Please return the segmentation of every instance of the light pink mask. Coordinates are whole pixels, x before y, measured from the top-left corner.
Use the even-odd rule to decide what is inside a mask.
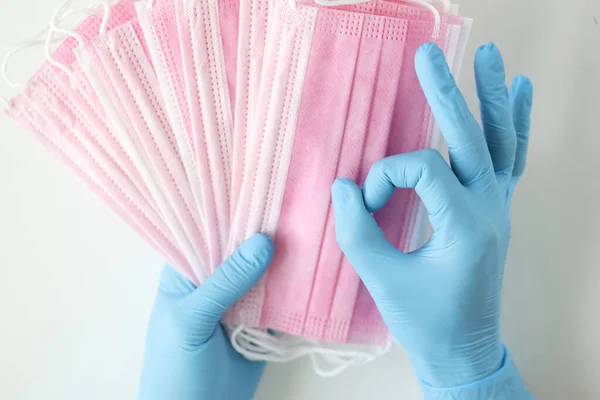
[[[46,62],[28,82],[28,88],[15,98],[7,112],[63,162],[121,217],[188,277],[195,278],[188,262],[174,243],[173,236],[157,212],[153,199],[141,181],[139,171],[118,143],[96,95],[75,59],[73,52],[78,43],[74,38],[67,38],[53,54],[54,58],[72,71],[70,75]],[[84,20],[76,30],[81,40],[88,41],[97,35],[102,24],[102,16],[93,16]],[[107,26],[109,30],[124,23],[132,18],[132,8],[126,4],[113,7]]]
[[[379,1],[336,9],[291,4],[283,0],[242,0],[238,44],[236,0],[150,0],[136,4],[140,23],[134,18],[131,4],[113,7],[107,33],[98,34],[101,18],[91,17],[78,29],[85,47],[75,50],[79,61],[73,59],[74,39],[67,40],[54,55],[72,74],[45,65],[31,81],[36,84],[15,99],[10,114],[33,133],[133,227],[194,283],[201,283],[233,248],[257,230],[275,236],[276,254],[267,276],[225,316],[225,322],[233,326],[274,330],[299,337],[341,343],[385,344],[390,336],[370,296],[337,246],[329,189],[336,176],[347,176],[362,184],[372,164],[387,155],[419,149],[437,143],[432,118],[414,71],[413,58],[418,46],[432,38],[433,18],[429,9]],[[418,246],[423,215],[419,200],[411,191],[399,191],[376,217],[390,240],[404,250]],[[459,65],[468,29],[461,30],[462,18],[441,18],[439,43]],[[247,347],[256,346],[257,341],[248,340]],[[232,103],[236,110],[233,128]]]
[[[284,2],[278,2],[269,27],[257,109],[251,132],[250,152],[255,152],[244,180],[236,214],[233,244],[237,243],[257,230],[275,235],[276,256],[265,280],[229,315],[248,325],[273,329],[294,335],[345,343],[359,281],[356,275],[341,278],[349,281],[337,281],[342,255],[336,243],[330,211],[329,187],[337,175],[347,175],[359,180],[372,162],[384,155],[402,65],[407,22],[403,20],[299,5],[297,11]]]
[[[242,185],[233,232],[233,245],[257,230],[275,235],[276,255],[265,280],[231,311],[226,320],[232,324],[244,323],[248,326],[274,329],[289,334],[325,341],[382,344],[388,340],[388,330],[379,325],[380,317],[371,307],[372,300],[363,290],[353,269],[343,257],[336,243],[329,193],[329,189],[336,176],[348,176],[362,184],[371,165],[385,155],[425,147],[429,142],[429,115],[412,63],[416,47],[432,39],[433,19],[427,9],[418,15],[423,22],[299,6],[297,12],[283,3],[278,3],[270,22],[257,109],[247,152],[259,154],[249,161],[249,168]],[[404,197],[399,225],[398,208],[392,220],[397,224],[385,227],[394,243],[403,244],[413,237],[417,204]],[[404,17],[405,7],[390,5],[379,13]],[[440,25],[442,38],[446,38],[448,20]],[[412,107],[415,93],[421,95]]]
[[[394,113],[386,156],[413,151],[428,147],[439,148],[440,136],[434,125],[433,119],[425,97],[418,83],[414,63],[406,64],[402,72],[398,97]],[[390,241],[403,251],[412,251],[422,244],[426,222],[424,208],[413,190],[397,190],[386,206],[375,214],[376,219]],[[367,344],[385,342],[388,337],[388,331],[366,287],[360,283],[348,339],[350,342]],[[466,41],[470,32],[471,20],[450,16],[442,26],[441,35],[437,42],[445,51],[453,73],[458,75],[466,47]],[[413,60],[419,46],[426,41],[431,41],[428,37],[430,29],[426,24],[410,21],[405,56]],[[349,271],[353,268],[346,263],[345,268]],[[418,135],[411,134],[418,131]]]
[[[250,132],[258,103],[259,90],[261,78],[261,73],[267,35],[267,27],[273,0],[239,0],[239,25],[238,48],[236,74],[235,119],[234,124],[233,141],[232,176],[232,197],[231,212],[233,217],[237,208],[243,180],[249,167],[248,163],[253,156],[249,151]]]
[[[182,60],[184,83],[191,129],[196,155],[197,169],[200,175],[207,218],[207,232],[218,232],[218,249],[210,249],[211,253],[218,251],[222,259],[227,255],[225,246],[229,235],[229,225],[231,182],[231,162],[232,118],[223,45],[219,23],[218,5],[216,0],[175,0],[175,10]],[[209,266],[209,270],[213,270],[218,264],[214,263]]]

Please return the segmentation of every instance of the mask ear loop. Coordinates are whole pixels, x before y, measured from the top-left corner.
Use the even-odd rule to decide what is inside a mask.
[[[434,17],[434,28],[432,34],[432,38],[435,39],[439,38],[441,26],[441,16],[438,10],[427,0],[401,0],[409,3],[414,3],[419,4],[431,11]],[[446,2],[449,0],[440,0],[444,3],[444,7],[446,8]]]
[[[104,36],[106,34],[110,17],[111,9],[114,5],[115,4],[111,4],[108,0],[102,0],[100,4],[104,9],[104,13],[102,21],[100,26],[99,31],[100,36]]]
[[[18,45],[0,49],[2,51],[8,51],[4,56],[0,65],[0,76],[7,86],[14,89],[21,89],[23,85],[13,80],[9,75],[8,70],[8,66],[12,58],[19,52],[24,49],[44,44],[45,40],[37,39],[48,32],[48,28],[46,27],[29,40]],[[0,103],[6,108],[10,108],[12,104],[10,100],[0,95]]]
[[[66,33],[67,35],[76,37],[78,33],[65,30],[57,26],[54,22],[55,17],[62,13],[61,17],[66,18],[78,13],[83,13],[89,16],[96,14],[96,4],[89,7],[65,11],[65,8],[70,4],[72,0],[68,0],[63,2],[56,11],[52,23],[44,28],[29,40],[17,45],[3,48],[0,51],[8,51],[4,56],[0,65],[0,76],[6,85],[14,89],[21,89],[24,85],[30,86],[28,82],[25,85],[17,82],[11,78],[8,72],[8,66],[12,58],[22,50],[40,45],[49,46],[64,40],[64,37],[53,38],[52,30],[57,33]],[[104,8],[105,14],[100,28],[102,32],[106,32],[109,16],[110,8],[115,5],[117,1],[110,2],[105,0],[101,3]],[[64,71],[66,67],[53,58],[50,53],[49,61],[60,69]],[[11,106],[11,101],[5,97],[0,96],[0,104],[8,108]],[[38,39],[44,35],[50,36],[50,42],[48,45],[48,38],[44,39]],[[54,29],[50,29],[53,24]]]
[[[452,5],[450,0],[440,0],[441,2],[444,6],[444,11],[446,14],[450,12]]]
[[[11,102],[6,98],[2,96],[0,96],[0,105],[3,106],[1,107],[6,109],[11,108]]]
[[[45,53],[49,63],[63,71],[70,79],[72,84],[74,84],[74,71],[66,65],[60,62],[53,56],[51,48],[53,37],[55,33],[61,33],[67,36],[73,37],[78,43],[77,50],[84,48],[85,43],[81,35],[73,30],[63,28],[59,26],[57,20],[63,19],[65,10],[73,0],[64,0],[52,16],[50,24],[50,29],[45,42]],[[104,15],[100,26],[99,33],[102,37],[106,33],[110,16],[111,7],[112,7],[108,0],[104,0],[100,3],[104,9]]]
[[[72,69],[57,60],[52,53],[51,45],[55,33],[61,33],[74,38],[78,43],[78,49],[83,48],[84,44],[83,38],[76,32],[68,30],[59,26],[57,20],[64,18],[63,15],[67,8],[72,2],[72,0],[64,0],[62,4],[57,8],[51,17],[50,25],[48,35],[47,35],[44,47],[45,54],[49,63],[64,72],[70,79],[72,84],[74,83],[74,73]]]
[[[7,51],[0,65],[0,75],[5,83],[10,87],[16,89],[21,89],[24,85],[13,80],[8,73],[8,65],[13,57],[19,52],[24,49],[40,45],[44,45],[47,41],[44,39],[38,39],[43,35],[47,35],[49,32],[49,26],[47,26],[29,40],[17,45],[8,47],[0,48],[0,51]],[[92,15],[96,13],[90,8],[70,10],[63,16],[66,18],[77,13],[83,13],[87,15]],[[52,39],[52,44],[57,43],[65,39],[63,37],[62,37]]]
[[[314,370],[319,375],[323,377],[331,377],[339,374],[354,365],[363,365],[373,361],[388,352],[391,347],[391,341],[388,341],[385,347],[379,348],[373,352],[350,350],[338,350],[324,347],[317,341],[285,335],[272,334],[256,329],[250,329],[241,324],[232,331],[230,340],[234,349],[249,360],[281,363],[288,362],[303,356],[309,356]],[[323,366],[321,361],[325,361],[328,365]]]

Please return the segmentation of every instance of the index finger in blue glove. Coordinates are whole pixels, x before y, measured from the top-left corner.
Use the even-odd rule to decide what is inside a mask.
[[[466,186],[481,180],[484,186],[488,186],[491,180],[494,180],[492,163],[485,139],[482,131],[469,109],[449,69],[443,53],[438,46],[433,43],[426,43],[419,48],[415,57],[415,66],[418,78],[442,133],[448,144],[449,154],[452,168],[461,183]]]
[[[477,89],[480,105],[482,126],[498,183],[503,193],[506,189],[512,176],[517,145],[517,139],[513,122],[510,99],[506,85],[504,64],[499,50],[492,42],[478,48],[475,59],[475,74]]]
[[[256,234],[241,244],[231,256],[209,276],[207,280],[185,299],[181,309],[194,327],[196,335],[196,341],[195,345],[199,345],[209,339],[223,315],[228,309],[251,289],[260,279],[272,260],[274,249],[272,240],[267,236],[260,234]]]
[[[345,178],[337,178],[331,188],[335,222],[336,238],[341,249],[363,281],[369,286],[376,284],[376,280],[387,275],[378,273],[372,269],[387,265],[389,260],[407,260],[411,257],[402,253],[389,242],[373,217],[366,208],[360,188],[352,180]]]
[[[461,215],[460,207],[464,189],[443,158],[437,151],[430,149],[425,149],[419,151],[391,156],[379,161],[373,165],[365,181],[363,192],[364,199],[368,210],[373,212],[384,206],[392,195],[396,188],[414,188],[426,207],[434,230],[442,229],[445,223]]]

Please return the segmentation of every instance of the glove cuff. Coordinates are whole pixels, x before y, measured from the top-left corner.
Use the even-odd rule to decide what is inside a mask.
[[[423,382],[421,384],[424,400],[446,400],[478,399],[501,400],[507,399],[516,400],[530,400],[534,398],[526,389],[516,365],[506,348],[504,347],[504,356],[502,365],[498,371],[491,375],[481,380],[466,385],[444,388],[435,388]]]

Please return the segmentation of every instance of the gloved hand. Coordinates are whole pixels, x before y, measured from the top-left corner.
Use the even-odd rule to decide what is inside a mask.
[[[408,353],[421,383],[435,387],[453,387],[477,381],[492,375],[501,368],[506,352],[500,338],[500,310],[503,273],[510,236],[509,207],[513,190],[525,166],[533,86],[527,78],[518,76],[513,83],[510,96],[505,84],[505,74],[500,51],[492,44],[481,46],[476,55],[475,70],[483,130],[470,112],[450,72],[440,49],[433,44],[425,44],[418,51],[415,62],[419,79],[437,121],[448,143],[451,168],[439,153],[430,149],[390,157],[377,162],[372,168],[362,190],[352,181],[343,178],[337,179],[332,188],[337,238],[341,248],[367,287],[391,332]],[[395,188],[414,188],[426,207],[434,233],[425,246],[409,254],[402,253],[389,243],[371,214],[386,204]]]
[[[233,349],[219,321],[226,310],[255,285],[262,276],[272,259],[274,245],[268,237],[258,234],[245,241],[198,289],[170,266],[166,266],[162,274],[154,308],[148,328],[145,358],[140,386],[139,399],[176,400],[244,400],[251,399],[257,387],[264,368],[264,363],[252,362],[247,360]]]

